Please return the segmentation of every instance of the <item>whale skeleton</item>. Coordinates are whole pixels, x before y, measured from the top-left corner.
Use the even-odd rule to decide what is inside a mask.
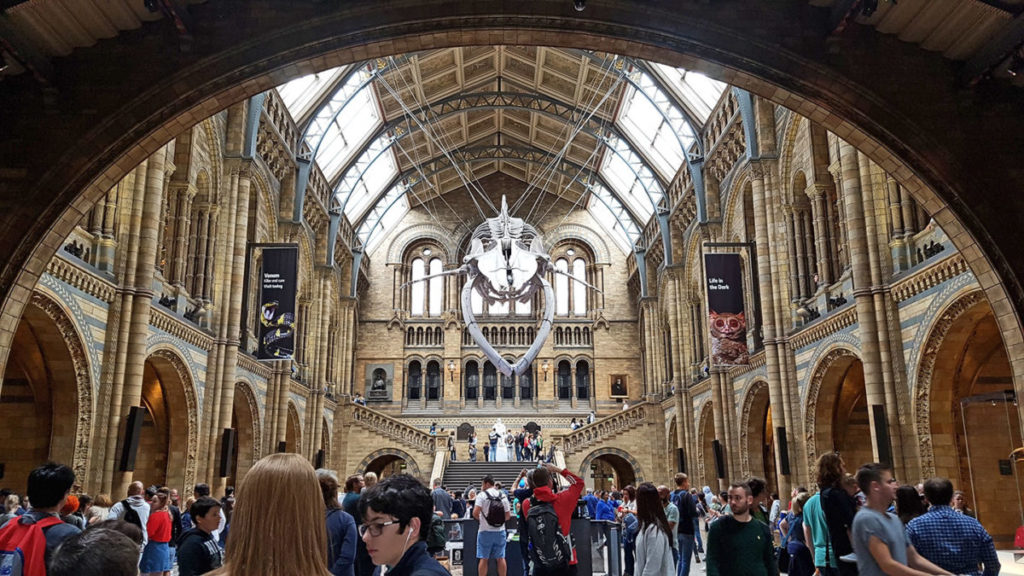
[[[461,292],[462,313],[468,331],[485,355],[504,376],[523,375],[534,361],[551,330],[554,313],[554,291],[545,276],[548,271],[563,275],[598,292],[596,287],[552,265],[550,256],[545,250],[541,236],[533,226],[509,215],[506,198],[502,196],[501,211],[497,217],[487,219],[474,230],[469,251],[459,268],[422,277],[401,285],[402,289],[416,282],[421,282],[437,277],[466,274],[467,280]],[[503,358],[480,330],[472,310],[472,295],[475,291],[486,305],[505,303],[528,303],[538,291],[543,293],[544,304],[540,327],[528,351],[512,365]]]

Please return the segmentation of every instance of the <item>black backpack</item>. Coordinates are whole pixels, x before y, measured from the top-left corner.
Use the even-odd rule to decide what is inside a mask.
[[[572,555],[571,547],[560,527],[557,514],[552,503],[539,501],[531,496],[527,517],[527,531],[530,547],[530,559],[533,566],[533,573],[548,573],[569,568]]]
[[[137,526],[144,531],[145,530],[142,524],[142,520],[137,511],[132,508],[128,499],[126,499],[121,501],[124,511],[123,520]]]
[[[488,525],[496,527],[504,526],[506,519],[502,493],[499,492],[497,496],[493,496],[489,491],[485,491],[487,506],[484,514],[484,518]]]
[[[435,514],[431,518],[431,522],[430,527],[426,541],[427,551],[433,554],[442,551],[446,548],[447,540],[445,533],[445,528],[444,523],[440,517]]]

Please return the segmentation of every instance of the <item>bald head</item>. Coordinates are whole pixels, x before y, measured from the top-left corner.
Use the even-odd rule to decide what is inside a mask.
[[[670,496],[670,492],[669,488],[665,485],[660,485],[657,487],[660,499],[664,502],[668,502]]]
[[[133,481],[129,486],[127,492],[127,496],[134,496],[141,495],[145,492],[145,488],[144,484],[140,481]]]

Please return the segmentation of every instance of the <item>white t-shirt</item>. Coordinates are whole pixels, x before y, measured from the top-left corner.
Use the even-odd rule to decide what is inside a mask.
[[[493,497],[500,497],[505,513],[511,513],[510,503],[503,493],[493,487],[483,491],[479,492],[475,500],[475,506],[480,509],[479,523],[479,527],[478,531],[482,532],[493,531],[504,531],[504,525],[495,527],[486,522],[487,506],[493,504],[488,501],[488,493]]]

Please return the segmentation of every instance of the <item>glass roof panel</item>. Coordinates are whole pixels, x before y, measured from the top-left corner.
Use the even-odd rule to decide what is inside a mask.
[[[295,79],[276,88],[293,119],[297,121],[303,117],[314,103],[318,101],[325,91],[331,87],[348,67],[342,66]]]
[[[618,247],[628,254],[632,249],[634,241],[639,238],[639,230],[633,223],[625,209],[613,194],[603,186],[599,184],[590,185],[591,196],[588,202],[588,210],[595,219],[609,234]]]
[[[330,181],[337,177],[339,171],[359,150],[360,146],[371,133],[380,123],[378,108],[372,90],[364,88],[353,96],[350,104],[324,127],[323,141],[316,155],[316,160],[326,178]]]
[[[706,122],[715,105],[727,87],[727,84],[711,79],[699,73],[652,62],[653,67],[662,75],[702,123]]]
[[[680,143],[681,139],[686,146],[694,142],[687,127],[685,138],[679,138],[672,132],[674,128],[658,108],[636,88],[629,87],[619,122],[623,129],[637,144],[645,147],[646,157],[653,163],[654,167],[667,182],[672,180],[684,161],[684,149]]]

